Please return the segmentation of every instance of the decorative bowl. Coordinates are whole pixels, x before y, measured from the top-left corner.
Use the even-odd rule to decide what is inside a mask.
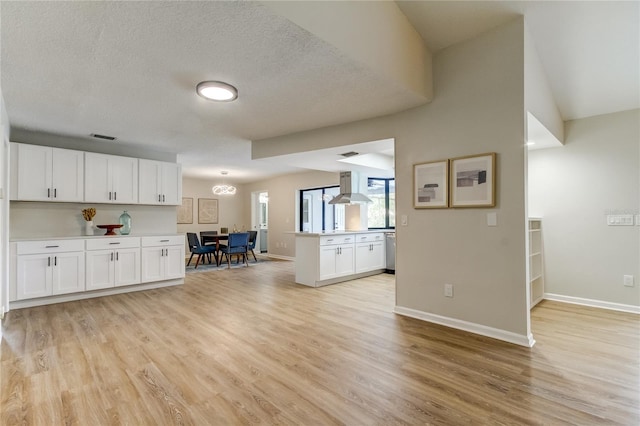
[[[98,228],[103,229],[107,229],[107,232],[103,235],[117,235],[114,231],[114,229],[118,229],[122,227],[124,225],[122,224],[109,224],[105,225],[97,225]]]

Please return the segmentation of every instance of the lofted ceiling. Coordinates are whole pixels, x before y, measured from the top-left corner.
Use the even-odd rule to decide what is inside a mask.
[[[12,128],[87,138],[93,133],[117,136],[117,143],[176,153],[186,176],[218,178],[221,170],[230,170],[229,181],[246,182],[306,168],[332,170],[362,167],[334,163],[338,152],[313,153],[269,160],[251,160],[249,141],[398,112],[425,103],[426,99],[383,73],[275,12],[268,2],[239,1],[149,2],[0,2],[1,87]],[[463,2],[397,1],[398,6],[432,53],[470,38],[524,14],[562,116],[567,120],[640,107],[638,2]],[[239,88],[239,98],[236,102],[216,104],[195,96],[195,85],[202,80],[223,80]],[[354,150],[363,152],[379,145],[382,156],[393,156],[388,147],[378,141]]]

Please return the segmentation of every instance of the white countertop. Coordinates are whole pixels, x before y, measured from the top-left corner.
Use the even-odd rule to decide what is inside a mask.
[[[185,236],[185,233],[143,233],[145,234],[113,235],[104,235],[82,236],[83,235],[75,236],[61,236],[41,237],[19,238],[10,238],[10,242],[33,241],[58,240],[86,239],[109,238],[123,238],[142,237],[165,236]]]
[[[392,232],[395,233],[395,229],[375,229],[373,230],[355,230],[351,231],[347,230],[343,231],[330,231],[317,233],[307,232],[294,232],[296,237],[317,237],[327,235],[342,235],[355,234],[378,233],[388,233]]]

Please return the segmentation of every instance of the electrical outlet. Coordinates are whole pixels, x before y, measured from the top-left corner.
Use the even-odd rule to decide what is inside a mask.
[[[453,285],[451,284],[445,284],[444,287],[444,296],[447,297],[453,297]]]
[[[623,280],[624,286],[631,287],[635,286],[634,285],[634,276],[632,275],[624,275]]]

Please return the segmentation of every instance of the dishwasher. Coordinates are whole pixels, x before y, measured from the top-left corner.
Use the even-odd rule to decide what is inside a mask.
[[[386,272],[389,273],[395,274],[395,257],[396,249],[395,232],[390,232],[385,234],[386,247]]]

